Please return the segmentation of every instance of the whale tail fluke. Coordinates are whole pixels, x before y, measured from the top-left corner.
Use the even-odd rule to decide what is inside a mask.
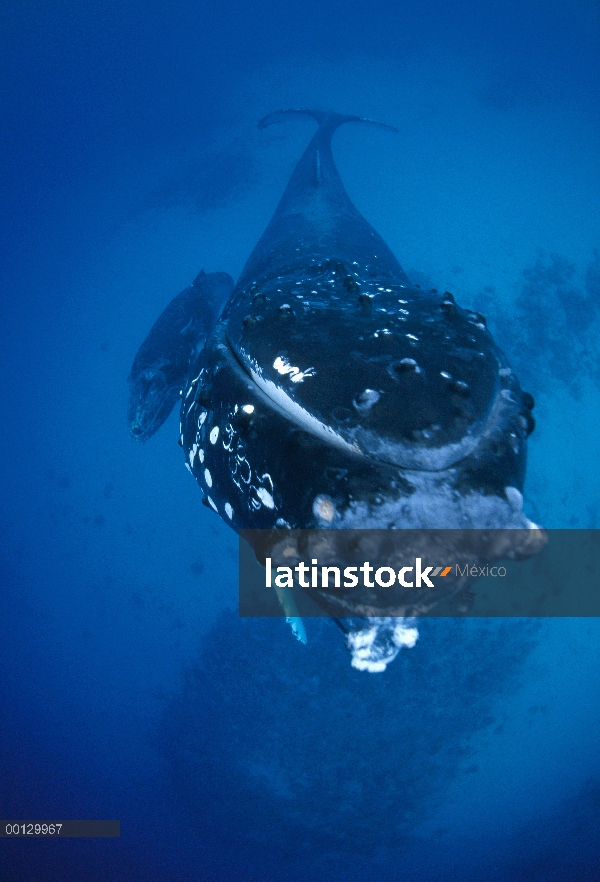
[[[398,129],[390,125],[373,120],[353,115],[346,115],[312,109],[285,109],[273,112],[262,118],[258,123],[258,128],[262,130],[270,125],[286,121],[289,117],[304,116],[311,116],[319,123],[320,128],[326,128],[330,135],[341,125],[347,122],[363,122],[378,126],[397,133]]]
[[[282,109],[269,114],[258,122],[259,129],[293,118],[310,116],[317,121],[318,127],[297,164],[268,227],[249,258],[238,282],[238,289],[248,282],[275,275],[274,254],[279,255],[278,273],[289,274],[293,268],[305,266],[308,258],[313,265],[335,253],[338,260],[359,263],[373,272],[376,265],[380,276],[408,285],[409,280],[387,245],[351,202],[337,170],[332,152],[332,134],[345,122],[367,123],[396,132],[392,126],[356,116],[311,109]]]

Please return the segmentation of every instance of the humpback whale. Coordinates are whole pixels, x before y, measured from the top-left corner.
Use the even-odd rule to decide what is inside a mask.
[[[130,431],[142,441],[153,433],[174,404],[175,389],[182,394],[180,436],[188,467],[202,490],[204,502],[237,531],[306,528],[429,529],[433,528],[526,529],[532,526],[522,511],[527,438],[534,426],[532,397],[521,390],[518,380],[479,313],[459,307],[451,293],[413,286],[388,245],[352,204],[335,165],[331,144],[335,129],[347,122],[372,123],[359,117],[308,110],[273,112],[259,123],[260,129],[299,114],[313,116],[319,127],[296,166],[272,218],[230,292],[224,274],[203,275],[197,297],[176,298],[152,330],[133,363]],[[368,652],[389,657],[415,639],[385,615],[358,626],[343,626],[351,649],[357,633],[371,635]],[[215,286],[226,303],[211,321],[204,301],[214,303]],[[289,616],[299,638],[303,635],[293,615]]]

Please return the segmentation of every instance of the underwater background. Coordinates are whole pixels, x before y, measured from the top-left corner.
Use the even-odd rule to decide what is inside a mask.
[[[537,428],[530,438],[524,512],[545,527],[600,528],[600,96],[600,6],[592,0],[420,3],[308,0],[300,4],[257,2],[5,0],[1,12],[1,174],[2,492],[0,496],[0,818],[118,818],[121,839],[0,840],[1,882],[216,880],[483,880],[491,882],[600,881],[600,622],[595,619],[425,620],[417,643],[379,676],[353,670],[338,629],[328,620],[307,621],[308,646],[297,643],[283,620],[240,620],[237,615],[237,537],[202,502],[177,443],[177,414],[144,446],[131,442],[126,422],[127,378],[135,352],[163,307],[203,269],[240,274],[315,126],[309,119],[258,132],[256,120],[279,107],[316,107],[371,117],[400,128],[400,134],[348,125],[334,135],[334,157],[351,198],[393,250],[413,282],[452,291],[460,305],[480,310],[536,403]]]

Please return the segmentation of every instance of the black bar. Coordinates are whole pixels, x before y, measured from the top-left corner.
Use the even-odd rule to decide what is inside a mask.
[[[120,820],[1,820],[0,825],[0,838],[20,839],[37,838],[43,839],[84,837],[93,838],[120,838]]]
[[[600,530],[531,530],[258,530],[241,532],[239,548],[239,612],[241,616],[323,616],[367,618],[371,616],[432,617],[600,617]],[[354,576],[345,577],[345,567],[349,564]],[[420,576],[424,567],[429,572],[426,580]],[[363,565],[368,565],[364,581],[361,575]],[[283,584],[276,583],[277,572]]]

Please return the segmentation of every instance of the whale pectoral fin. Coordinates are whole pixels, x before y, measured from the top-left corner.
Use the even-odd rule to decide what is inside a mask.
[[[206,338],[234,287],[233,279],[226,273],[207,274],[202,271],[191,285],[175,297],[158,318],[136,354],[129,379],[130,389],[128,408],[128,420],[132,437],[143,442],[153,435],[167,419],[188,379],[191,359],[202,347]]]
[[[275,590],[280,604],[286,616],[286,623],[290,625],[293,634],[299,641],[305,644],[307,643],[307,638],[306,633],[302,619],[299,615],[293,596],[289,588],[283,587],[275,586]]]

